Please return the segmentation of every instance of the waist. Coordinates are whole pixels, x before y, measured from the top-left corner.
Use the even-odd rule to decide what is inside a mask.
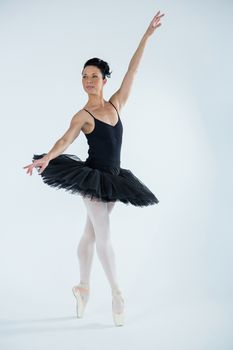
[[[89,157],[85,160],[85,164],[93,168],[96,168],[100,170],[108,172],[112,174],[118,175],[120,171],[120,163],[119,161],[109,160],[105,160],[94,158]]]

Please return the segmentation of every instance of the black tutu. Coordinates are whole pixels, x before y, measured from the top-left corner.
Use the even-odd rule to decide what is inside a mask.
[[[48,165],[41,174],[43,181],[50,186],[58,189],[62,188],[72,194],[77,194],[94,199],[98,199],[104,202],[119,201],[128,204],[130,203],[135,206],[147,206],[160,202],[155,196],[130,170],[122,168],[118,166],[112,166],[100,164],[95,160],[91,160],[88,158],[85,162],[75,155],[69,154],[62,154],[49,161]],[[44,153],[39,155],[35,154],[33,156],[33,161],[41,158],[47,153]],[[39,173],[39,167],[37,169]]]

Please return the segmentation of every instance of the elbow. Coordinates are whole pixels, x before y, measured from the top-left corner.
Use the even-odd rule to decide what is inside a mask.
[[[60,138],[58,141],[63,147],[67,148],[71,143],[72,142],[68,139],[64,138]]]

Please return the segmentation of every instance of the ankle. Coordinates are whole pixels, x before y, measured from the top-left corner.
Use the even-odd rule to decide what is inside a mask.
[[[117,288],[113,288],[115,289],[112,289],[111,293],[112,291],[112,297],[121,297],[122,295],[122,293],[121,289]]]
[[[77,286],[77,288],[84,290],[89,290],[89,283],[83,282],[81,281]]]

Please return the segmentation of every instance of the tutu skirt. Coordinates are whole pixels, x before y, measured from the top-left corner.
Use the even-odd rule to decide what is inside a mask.
[[[111,166],[101,163],[95,159],[86,158],[87,160],[83,161],[75,155],[69,154],[62,154],[49,161],[48,165],[40,175],[45,183],[50,186],[58,189],[62,188],[72,194],[78,194],[91,199],[96,199],[105,202],[119,201],[125,204],[130,204],[141,207],[159,203],[159,201],[155,196],[130,170],[121,168],[122,167],[111,165]],[[33,156],[33,161],[41,158],[47,153],[44,153],[39,155],[35,154]]]

